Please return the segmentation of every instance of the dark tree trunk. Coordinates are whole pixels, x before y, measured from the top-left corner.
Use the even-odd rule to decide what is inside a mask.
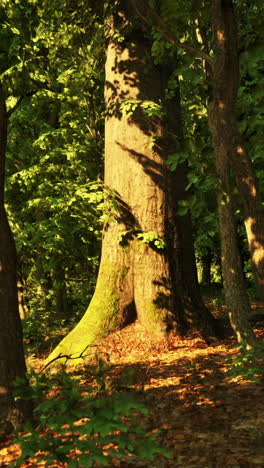
[[[211,249],[207,249],[207,251],[206,252],[202,254],[201,259],[202,272],[202,276],[201,280],[202,284],[208,287],[210,286],[211,282],[211,271],[212,257],[212,253]]]
[[[222,268],[226,301],[229,311],[231,325],[236,335],[238,342],[244,342],[249,346],[255,343],[255,337],[248,320],[248,313],[250,309],[237,242],[237,237],[230,179],[231,162],[230,157],[234,147],[234,132],[236,95],[238,83],[238,71],[237,58],[235,54],[236,46],[236,30],[233,18],[232,2],[225,0],[213,0],[213,17],[214,37],[216,49],[216,57],[212,74],[212,100],[209,106],[208,116],[212,137],[215,156],[219,187],[218,202],[219,221],[221,241],[221,252]]]
[[[127,7],[128,1],[109,22],[109,37],[115,31],[121,29],[125,39],[121,42],[115,41],[112,36],[108,39],[105,92],[106,115],[105,128],[105,184],[114,195],[113,207],[116,211],[116,219],[105,226],[103,235],[101,263],[95,292],[87,311],[77,326],[58,346],[49,357],[49,361],[60,355],[77,357],[87,352],[87,347],[137,318],[150,332],[162,338],[172,332],[181,333],[190,326],[198,328],[208,341],[215,336],[214,322],[201,300],[198,288],[193,251],[192,230],[189,216],[182,218],[177,215],[178,201],[185,197],[186,177],[184,166],[179,167],[173,175],[165,162],[169,153],[175,152],[175,143],[170,133],[181,132],[179,120],[170,128],[167,117],[159,113],[154,115],[146,114],[140,104],[152,103],[163,104],[163,110],[167,110],[164,93],[164,77],[167,71],[162,67],[154,66],[148,57],[151,44],[139,26],[131,28],[130,20],[132,13]],[[155,232],[156,240],[147,240]],[[122,112],[122,105],[127,108],[127,113]],[[161,239],[166,248],[158,245]],[[145,238],[145,242],[140,241],[139,236]]]
[[[171,254],[174,255],[174,263],[175,269],[174,273],[176,290],[183,308],[183,318],[186,328],[195,328],[199,329],[206,340],[212,335],[212,329],[217,334],[221,334],[221,330],[216,330],[216,325],[211,314],[207,310],[203,302],[200,291],[198,281],[194,249],[192,222],[190,212],[182,216],[178,214],[179,206],[179,202],[184,201],[188,201],[189,194],[186,188],[188,184],[187,174],[188,172],[188,167],[186,163],[182,163],[177,166],[176,171],[169,173],[168,180],[168,187],[171,201],[169,206],[173,206],[173,214],[168,231],[173,234],[170,250]],[[166,115],[166,142],[163,143],[168,155],[176,150],[180,150],[183,141],[180,91],[179,86],[175,91],[175,98],[165,101]],[[166,79],[169,75],[168,66],[165,70]],[[175,148],[175,134],[177,137],[178,147]],[[162,87],[166,88],[166,80]],[[171,71],[175,70],[177,63],[174,67]]]
[[[53,282],[53,286],[55,293],[55,302],[56,312],[57,318],[65,319],[70,317],[70,308],[67,297],[66,283],[65,278],[65,273],[64,269],[62,265],[56,265],[54,267],[53,278],[52,276]]]
[[[5,156],[7,135],[7,123],[8,119],[3,91],[0,84],[0,321],[1,325],[0,330],[0,413],[2,418],[11,422],[14,427],[20,427],[24,417],[27,415],[28,409],[23,403],[21,405],[15,404],[12,394],[13,382],[16,377],[25,377],[26,368],[25,363],[23,346],[21,325],[18,308],[16,267],[16,251],[13,238],[8,221],[4,205]]]

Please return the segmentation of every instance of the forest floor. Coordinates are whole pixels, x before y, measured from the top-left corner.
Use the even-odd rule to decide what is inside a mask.
[[[264,467],[264,383],[245,381],[238,377],[231,380],[228,374],[229,366],[228,357],[237,353],[236,342],[231,338],[219,344],[208,347],[198,335],[191,336],[184,340],[176,338],[165,345],[160,343],[154,345],[146,331],[137,322],[108,337],[98,348],[98,352],[110,362],[108,378],[115,382],[121,381],[124,369],[133,369],[133,385],[150,412],[142,417],[150,428],[163,428],[163,432],[157,436],[161,445],[167,447],[173,457],[169,460],[158,455],[154,462],[143,461],[132,457],[124,461],[113,460],[113,467],[131,468],[135,467],[184,468],[201,467],[205,468],[242,467]],[[7,440],[0,451],[0,467],[7,467],[20,455],[20,447]],[[37,370],[44,364],[42,359],[31,358],[28,363]],[[257,322],[255,330],[259,338],[264,338],[264,323]],[[49,465],[38,464],[33,460],[21,464],[21,468],[30,468]],[[218,308],[217,314],[224,315],[224,309]],[[54,464],[53,467],[65,467],[70,465]],[[264,313],[264,307],[258,307],[258,311]]]

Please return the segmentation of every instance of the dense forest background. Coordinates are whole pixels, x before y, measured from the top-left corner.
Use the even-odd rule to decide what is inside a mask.
[[[159,269],[156,257],[167,260],[171,285],[175,284],[174,304],[179,304],[180,316],[167,326],[167,331],[186,333],[198,329],[208,345],[215,339],[227,338],[229,331],[228,323],[216,325],[202,302],[209,302],[219,311],[223,307],[237,341],[248,349],[258,347],[250,316],[250,302],[260,306],[264,298],[264,231],[263,214],[264,174],[263,157],[264,151],[263,88],[264,84],[263,39],[264,6],[262,0],[196,0],[189,2],[178,0],[127,1],[122,4],[118,1],[77,0],[73,3],[67,0],[2,0],[0,4],[1,31],[0,62],[0,222],[0,304],[7,330],[20,329],[10,294],[15,273],[25,355],[45,358],[56,347],[49,359],[56,360],[59,354],[70,356],[75,352],[81,354],[86,340],[81,318],[95,313],[91,306],[86,310],[102,275],[106,249],[120,252],[114,261],[122,263],[121,255],[138,242],[141,253],[130,254],[134,264],[143,263],[143,269],[133,270],[133,275],[157,282],[150,269]],[[122,132],[123,144],[134,139],[128,128],[136,123],[148,136],[149,158],[162,155],[162,175],[165,181],[164,200],[176,199],[170,215],[161,214],[177,226],[175,237],[171,244],[166,230],[158,232],[151,220],[145,223],[127,222],[121,216],[120,199],[127,201],[125,187],[130,166],[115,167],[115,150],[111,132]],[[135,315],[144,326],[155,319],[143,316],[144,298],[134,299],[136,312],[125,311],[122,319],[105,333],[96,332],[88,344],[134,321]],[[9,378],[8,388],[13,402],[12,378],[25,375],[24,356],[9,377],[0,372],[1,386]],[[120,63],[128,49],[142,84],[131,84],[130,63],[123,71]],[[0,348],[3,355],[21,339],[20,332],[14,331]],[[9,235],[6,214],[14,238],[16,250],[6,240]],[[77,333],[68,334],[77,325],[78,334],[83,334],[82,346],[75,344]],[[118,93],[118,112],[110,83],[125,93]],[[115,50],[115,66],[107,68],[111,51]],[[147,200],[139,195],[134,205],[147,206]],[[126,289],[119,277],[113,281],[114,288]],[[160,296],[165,295],[166,286],[158,284]],[[171,309],[169,305],[163,321],[169,320]],[[195,266],[189,256],[194,248]],[[135,218],[141,220],[139,211],[135,207]],[[169,258],[177,265],[173,273]],[[28,405],[21,412],[29,414],[31,410]],[[139,98],[134,95],[133,87],[139,89]],[[159,308],[165,310],[164,299]],[[164,134],[170,136],[164,144]]]
[[[48,322],[76,322],[84,312],[95,285],[99,259],[102,224],[111,216],[111,203],[103,203],[106,189],[103,185],[103,168],[104,114],[103,95],[105,50],[102,18],[93,6],[60,4],[31,2],[24,6],[19,3],[8,2],[2,9],[2,41],[1,62],[2,84],[9,113],[7,156],[6,203],[10,222],[17,246],[20,305],[28,339],[31,332],[43,340]],[[182,215],[191,210],[194,226],[195,248],[199,280],[205,287],[212,283],[221,286],[220,248],[216,196],[217,179],[212,146],[207,121],[208,90],[206,86],[202,61],[184,50],[179,49],[177,64],[171,74],[167,92],[172,94],[176,86],[180,85],[184,133],[184,148],[179,152],[168,155],[168,163],[173,171],[179,161],[188,161],[188,200],[183,200],[179,210]],[[245,1],[237,5],[241,84],[239,89],[237,111],[244,144],[248,150],[257,174],[261,192],[263,193],[263,156],[262,41],[262,6],[255,4],[248,9]],[[204,26],[209,22],[208,11],[200,11],[165,1],[163,14],[170,18],[169,25],[182,42],[198,42],[195,13]],[[237,236],[247,285],[252,298],[257,297],[242,219],[239,195],[234,193],[236,208]],[[173,45],[166,41],[159,31],[154,33],[152,53],[158,64],[164,54],[172,54]]]

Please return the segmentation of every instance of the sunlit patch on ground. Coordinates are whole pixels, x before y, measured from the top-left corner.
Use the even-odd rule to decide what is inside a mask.
[[[122,382],[122,374],[128,369],[132,370],[131,386],[138,391],[138,398],[142,398],[150,413],[143,417],[149,428],[163,428],[163,432],[158,436],[162,445],[166,446],[171,452],[173,460],[166,460],[160,456],[153,462],[140,461],[132,457],[124,461],[113,458],[113,466],[126,468],[135,467],[184,468],[199,467],[208,468],[229,466],[238,467],[264,467],[264,409],[263,386],[259,383],[244,382],[239,379],[230,380],[227,375],[228,365],[227,357],[236,351],[235,342],[231,339],[214,346],[207,347],[200,337],[194,335],[184,340],[175,338],[166,343],[158,341],[153,342],[151,337],[138,322],[108,337],[97,349],[98,354],[108,361],[110,365],[107,378],[115,383]],[[19,456],[19,446],[13,444],[9,440],[0,451],[0,467],[6,467]],[[29,363],[38,371],[43,365],[41,359],[30,359]],[[86,366],[80,379],[80,385],[91,380]],[[31,468],[44,465],[38,464],[32,459],[26,464],[21,465],[22,468]],[[256,330],[258,337],[264,338],[264,330],[260,328]],[[60,468],[67,465],[54,465]]]

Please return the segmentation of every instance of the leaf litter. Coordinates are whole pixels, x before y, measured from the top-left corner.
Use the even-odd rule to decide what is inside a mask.
[[[138,398],[142,400],[150,413],[141,417],[148,432],[153,434],[159,429],[163,429],[157,436],[159,443],[171,452],[171,460],[165,459],[159,454],[153,463],[132,457],[122,460],[112,459],[112,467],[128,468],[132,467],[159,468],[190,468],[194,467],[213,468],[221,468],[225,466],[259,468],[264,466],[264,384],[228,378],[228,357],[236,352],[236,342],[231,338],[209,347],[194,333],[186,339],[172,338],[167,342],[157,340],[153,342],[153,338],[137,321],[135,323],[109,336],[97,347],[97,355],[109,361],[109,369],[105,378],[115,386],[129,383],[133,389],[138,390]],[[0,451],[0,467],[5,468],[20,456],[20,446],[12,443],[11,437],[2,444]],[[35,458],[21,464],[21,468],[31,468],[39,466],[70,467],[70,463],[48,465],[37,463]],[[79,366],[80,385],[87,384],[87,366]],[[43,359],[31,358],[28,364],[37,371],[43,366]],[[124,382],[124,373],[129,369],[132,383]],[[257,335],[263,339],[264,329],[256,329]]]

